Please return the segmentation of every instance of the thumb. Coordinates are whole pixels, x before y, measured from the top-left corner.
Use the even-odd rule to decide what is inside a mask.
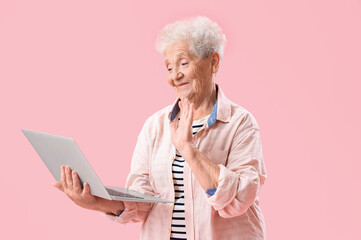
[[[83,186],[83,194],[86,196],[92,195],[90,193],[90,187],[88,183],[84,183]]]
[[[52,185],[58,189],[58,190],[63,191],[63,188],[61,182],[54,181],[53,183],[52,181]]]

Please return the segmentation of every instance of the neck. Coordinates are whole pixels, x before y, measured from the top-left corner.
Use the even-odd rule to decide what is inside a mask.
[[[214,83],[212,87],[207,93],[206,91],[205,96],[207,97],[204,97],[195,101],[194,102],[194,107],[193,120],[198,120],[210,114],[211,113],[216,102],[217,96],[216,91],[216,87]]]

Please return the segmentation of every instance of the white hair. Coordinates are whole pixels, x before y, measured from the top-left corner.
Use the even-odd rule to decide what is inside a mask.
[[[164,54],[166,48],[179,41],[184,41],[188,43],[190,51],[200,58],[209,56],[213,52],[218,52],[221,60],[223,56],[224,47],[226,42],[226,38],[218,24],[216,22],[212,22],[209,18],[200,16],[198,16],[166,25],[159,33],[156,42],[156,48],[160,53]]]

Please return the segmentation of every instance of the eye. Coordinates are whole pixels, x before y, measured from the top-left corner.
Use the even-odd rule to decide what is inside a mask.
[[[167,69],[169,73],[170,72],[172,71],[172,68],[169,68]]]
[[[185,60],[187,59],[182,59],[181,61],[181,65],[184,66],[188,65],[189,61]]]

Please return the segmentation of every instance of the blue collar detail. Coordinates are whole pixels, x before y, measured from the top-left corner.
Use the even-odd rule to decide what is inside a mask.
[[[215,123],[217,119],[217,113],[218,101],[218,97],[216,101],[216,102],[210,115],[207,121],[208,122],[208,126],[210,127],[215,124]]]
[[[170,121],[173,121],[177,115],[180,110],[178,103],[179,103],[180,99],[178,99],[178,100],[175,104],[173,109],[172,110],[170,118]]]
[[[213,126],[215,123],[217,119],[217,115],[218,101],[218,86],[216,86],[216,91],[217,99],[212,111],[207,121],[209,127]],[[175,104],[172,110],[170,117],[170,121],[173,121],[179,112],[180,110],[178,103],[179,103],[180,99],[178,99],[178,100]]]

